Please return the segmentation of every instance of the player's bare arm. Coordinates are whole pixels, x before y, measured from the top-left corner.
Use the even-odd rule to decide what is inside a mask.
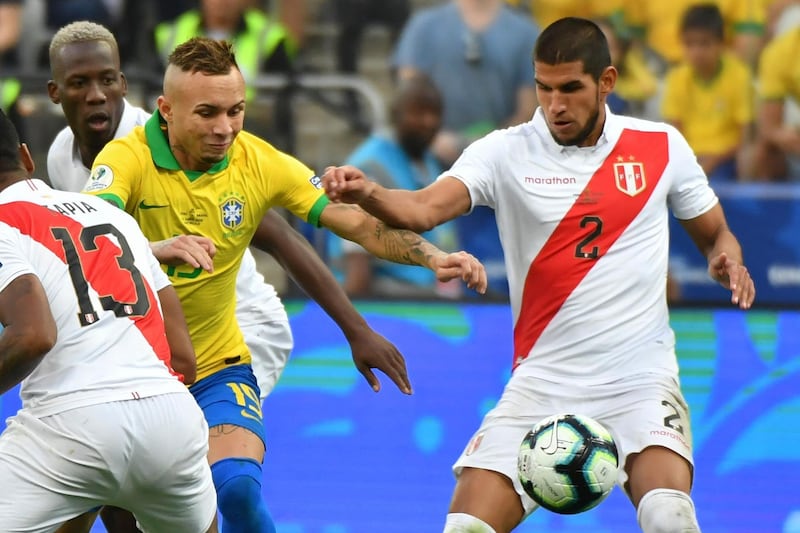
[[[393,344],[372,329],[354,307],[332,273],[306,239],[289,225],[285,218],[269,210],[260,223],[252,241],[254,245],[272,255],[299,286],[324,309],[340,328],[350,344],[353,359],[357,368],[376,392],[380,390],[380,382],[371,370],[377,368],[386,374],[403,393],[410,394],[411,388],[403,356]]]
[[[36,276],[32,274],[24,274],[15,279],[0,292],[0,321],[4,328],[0,336],[0,394],[5,393],[24,379],[39,363],[46,354],[56,344],[57,330],[44,289]]]
[[[427,231],[436,226],[466,213],[471,208],[471,199],[467,188],[460,180],[453,178],[440,179],[420,190],[387,189],[368,179],[361,170],[352,166],[328,167],[322,178],[323,186],[331,202],[357,204],[367,212],[394,227],[407,229],[418,232]]]
[[[483,295],[487,286],[487,278],[484,266],[473,256],[466,252],[446,253],[412,231],[392,227],[371,215],[356,205],[328,204],[320,215],[320,222],[341,237],[360,244],[363,248],[377,257],[401,264],[416,265],[427,267],[435,273],[438,280],[443,281],[460,278],[470,287]]]
[[[731,291],[731,302],[743,309],[750,309],[755,297],[755,290],[754,283],[743,261],[742,251],[738,241],[728,227],[721,205],[717,204],[712,209],[700,216],[690,220],[680,221],[693,240],[698,248],[708,259],[710,276],[723,286]]]
[[[215,244],[209,238],[196,235],[179,235],[166,240],[151,242],[150,246],[153,253],[160,263],[168,265],[176,265],[188,264],[195,268],[202,268],[209,272],[213,272],[213,258],[216,252]]]
[[[171,365],[174,370],[182,374],[184,384],[189,385],[196,381],[196,357],[189,333],[182,307],[174,288],[169,284],[157,292],[161,305],[165,326],[165,330],[171,353]]]
[[[758,127],[760,135],[769,142],[785,152],[793,154],[800,154],[800,132],[794,127],[784,123],[784,104],[782,100],[768,100],[761,103],[758,112]]]

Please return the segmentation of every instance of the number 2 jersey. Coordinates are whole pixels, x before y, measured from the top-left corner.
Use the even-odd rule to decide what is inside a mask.
[[[606,110],[604,130],[596,145],[589,147],[562,146],[555,142],[547,127],[541,108],[528,123],[494,132],[472,144],[445,175],[460,179],[468,188],[473,204],[494,208],[507,269],[514,326],[514,370],[546,379],[606,383],[645,371],[677,376],[674,334],[670,328],[666,298],[669,235],[668,220],[670,208],[677,218],[687,220],[705,213],[719,202],[684,138],[670,125],[615,115]]]
[[[156,291],[170,284],[151,252],[147,241],[132,218],[101,199],[81,194],[53,190],[40,180],[26,180],[11,185],[0,193],[0,291],[21,275],[35,274],[45,290],[58,331],[56,344],[22,383],[20,392],[23,408],[37,417],[88,405],[133,399],[170,392],[187,392],[170,367],[170,352]]]

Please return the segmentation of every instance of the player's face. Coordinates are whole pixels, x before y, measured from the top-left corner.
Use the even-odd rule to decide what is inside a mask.
[[[681,37],[685,55],[688,62],[695,71],[705,76],[712,76],[717,73],[723,49],[723,43],[716,38],[711,31],[697,30],[684,31]]]
[[[127,84],[124,76],[120,71],[119,56],[108,43],[101,40],[69,44],[61,48],[51,67],[54,79],[48,82],[48,93],[53,102],[61,105],[67,121],[80,146],[102,147],[113,138],[120,121],[124,108],[123,99],[127,91]]]
[[[535,61],[536,80],[538,100],[541,106],[551,134],[555,141],[561,145],[590,146],[596,143],[600,135],[605,119],[605,98],[613,88],[616,77],[616,70],[612,67],[608,67],[597,83],[590,74],[584,72],[583,62],[577,61],[552,65]]]
[[[164,95],[159,97],[158,106],[161,114],[167,122],[170,146],[177,160],[185,170],[205,171],[224,159],[234,140],[243,127],[245,104],[245,86],[240,70],[232,69],[227,75],[207,75],[200,73],[181,72],[176,69],[168,69]]]
[[[430,145],[441,126],[442,114],[439,108],[423,102],[409,102],[397,111],[396,124],[396,132],[398,140],[408,154],[414,158],[421,158],[425,151]]]

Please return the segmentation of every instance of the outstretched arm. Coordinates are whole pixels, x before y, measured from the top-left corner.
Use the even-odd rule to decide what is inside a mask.
[[[435,246],[413,231],[391,226],[356,205],[344,205],[340,203],[332,203],[325,207],[320,217],[320,222],[341,237],[356,242],[369,252],[378,257],[401,264],[416,265],[427,267],[435,273],[438,280],[443,281],[460,278],[470,287],[483,294],[487,285],[487,279],[484,267],[476,258],[466,252],[446,253]],[[391,202],[381,202],[391,208],[387,210],[377,207],[376,212],[394,221],[392,214],[397,210],[391,207]],[[397,195],[406,198],[411,191],[387,190],[372,182],[365,182],[388,193],[401,193]],[[397,217],[401,227],[414,226],[413,222],[405,222]],[[405,202],[410,211],[415,204],[413,199]],[[419,213],[424,213],[424,209],[418,209]]]
[[[284,218],[269,210],[262,220],[253,238],[253,244],[272,255],[293,279],[338,325],[350,344],[353,359],[357,368],[377,393],[381,384],[371,369],[376,368],[382,371],[406,394],[412,393],[403,357],[394,345],[372,329],[358,312],[326,265],[305,238],[290,226]]]
[[[196,381],[196,357],[180,301],[172,285],[167,285],[157,292],[160,302],[165,326],[165,330],[171,353],[171,365],[174,370],[183,375],[183,383],[188,386]]]
[[[11,281],[0,293],[0,321],[4,328],[0,334],[0,394],[4,393],[15,386],[31,373],[47,353],[55,344],[57,336],[57,328],[49,306],[49,302],[39,279],[34,274],[24,274]]]
[[[743,309],[750,309],[755,297],[755,289],[753,280],[743,262],[742,252],[739,242],[729,229],[721,206],[717,204],[714,208],[700,216],[693,219],[681,221],[682,226],[686,229],[698,248],[708,260],[708,270],[711,277],[731,292],[731,302]]]
[[[330,200],[335,203],[357,204],[370,214],[394,227],[420,232],[428,231],[436,226],[466,213],[471,208],[471,200],[468,189],[461,181],[454,178],[440,179],[424,188],[417,190],[387,189],[375,182],[369,180],[361,170],[352,166],[328,167],[322,178],[322,184]]]

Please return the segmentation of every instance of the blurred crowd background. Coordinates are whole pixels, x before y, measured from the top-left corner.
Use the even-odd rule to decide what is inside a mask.
[[[390,186],[409,188],[425,186],[453,162],[468,143],[493,129],[527,121],[537,106],[531,52],[540,29],[564,15],[592,18],[605,30],[620,77],[609,105],[613,111],[671,123],[684,133],[714,185],[729,190],[731,186],[758,183],[760,193],[773,184],[779,192],[800,178],[800,0],[641,1],[637,0],[105,0],[0,0],[0,105],[11,115],[36,157],[41,177],[48,145],[65,123],[59,106],[50,102],[47,93],[49,40],[58,28],[75,20],[92,20],[108,27],[117,36],[130,101],[151,111],[158,95],[165,58],[175,45],[197,34],[233,40],[248,86],[246,127],[321,172],[328,165],[356,163],[373,178]],[[354,297],[463,297],[457,286],[439,284],[420,269],[383,264],[324,232],[300,226]],[[492,297],[503,299],[507,291],[499,243],[491,212],[478,210],[427,236],[445,249],[465,248],[484,260],[490,273]],[[269,278],[286,295],[296,290],[282,272],[263,262]],[[673,301],[680,301],[680,283],[670,285]]]

